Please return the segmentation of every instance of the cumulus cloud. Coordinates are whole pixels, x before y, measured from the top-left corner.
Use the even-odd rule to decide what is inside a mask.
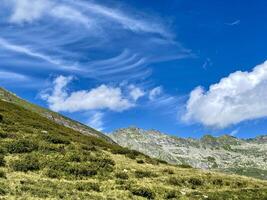
[[[42,98],[48,102],[50,109],[57,111],[63,111],[72,112],[94,110],[101,110],[106,109],[118,112],[126,110],[131,108],[135,106],[135,102],[127,98],[128,95],[123,93],[122,89],[119,87],[114,87],[103,84],[98,87],[88,90],[82,90],[68,93],[66,87],[70,82],[73,78],[72,77],[58,76],[53,83],[53,88],[51,93],[47,93],[42,94]]]
[[[162,91],[162,87],[159,86],[154,88],[149,92],[149,98],[151,101],[155,100],[158,96],[162,94],[163,90]]]
[[[211,85],[208,91],[205,91],[202,87],[198,87],[192,91],[186,106],[186,112],[182,119],[186,121],[193,121],[201,123],[206,126],[210,126],[220,128],[224,128],[230,125],[239,123],[243,121],[256,119],[266,117],[267,115],[267,61],[262,64],[257,66],[250,72],[245,71],[245,72],[238,71],[231,74],[227,77],[221,79],[219,83]]]
[[[144,96],[145,94],[144,90],[143,90],[140,88],[132,84],[132,85],[129,86],[130,93],[129,91],[129,93],[131,97],[134,101],[136,101],[140,98]]]

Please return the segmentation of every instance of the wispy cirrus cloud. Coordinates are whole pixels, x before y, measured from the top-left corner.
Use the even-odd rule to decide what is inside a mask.
[[[86,123],[87,125],[92,127],[99,131],[103,131],[105,129],[103,120],[104,116],[104,113],[102,112],[95,112],[89,115],[92,115],[89,118],[88,122]]]
[[[7,50],[26,55],[20,56],[19,60],[28,59],[30,55],[34,60],[39,59],[46,62],[46,67],[51,68],[65,70],[80,76],[99,79],[103,81],[110,81],[111,75],[116,82],[125,79],[135,79],[146,78],[151,75],[152,71],[150,65],[156,62],[160,62],[173,59],[181,59],[192,56],[190,52],[183,48],[179,42],[175,41],[175,36],[169,28],[164,24],[162,20],[156,17],[146,15],[133,10],[129,12],[129,8],[123,11],[117,8],[108,7],[104,5],[91,1],[87,1],[79,0],[75,1],[69,0],[64,1],[56,0],[36,0],[33,2],[30,0],[5,0],[4,4],[0,5],[0,9],[4,11],[0,21],[2,25],[0,45]],[[10,62],[9,57],[2,59],[1,63]],[[156,51],[156,49],[172,49],[169,52],[165,51]],[[33,62],[34,66],[38,67],[44,63]],[[17,66],[16,61],[12,65]]]
[[[58,66],[61,68],[66,69],[66,68],[74,70],[74,69],[77,70],[79,69],[74,66],[67,66],[67,64],[64,64],[64,62],[55,58],[52,58],[52,57],[35,51],[29,47],[27,47],[11,43],[8,41],[0,37],[0,48],[4,48],[4,49],[28,56],[42,60],[54,65]]]
[[[22,74],[17,73],[8,71],[4,71],[0,70],[0,79],[1,81],[16,82],[28,81],[29,79],[29,77]]]

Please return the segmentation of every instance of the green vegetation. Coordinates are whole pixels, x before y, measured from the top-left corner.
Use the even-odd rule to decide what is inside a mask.
[[[205,199],[264,199],[267,194],[267,183],[264,181],[242,177],[198,170],[186,165],[176,166],[167,164],[159,160],[151,158],[139,152],[123,148],[104,139],[82,134],[64,126],[58,124],[36,113],[14,104],[0,100],[0,136],[0,199],[88,199],[93,200],[116,199],[120,200],[135,199],[139,200],[152,199],[180,199],[184,200]]]

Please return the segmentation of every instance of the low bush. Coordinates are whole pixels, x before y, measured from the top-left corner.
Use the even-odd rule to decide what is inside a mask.
[[[83,158],[82,157],[79,153],[75,152],[73,152],[67,155],[68,159],[67,157],[68,161],[73,162],[82,162]]]
[[[2,130],[0,126],[0,138],[2,138],[3,139],[8,137],[8,133],[7,135],[6,131]]]
[[[138,178],[152,177],[156,177],[157,175],[149,171],[144,171],[138,170],[136,171],[135,172],[135,177]]]
[[[144,164],[146,162],[144,160],[140,159],[139,158],[136,162],[139,164]]]
[[[92,166],[87,163],[77,163],[69,165],[66,169],[64,169],[66,173],[73,175],[77,177],[88,177],[96,175],[99,172],[96,169],[92,168]]]
[[[132,159],[136,159],[137,156],[141,155],[141,153],[137,151],[128,149],[126,148],[119,147],[115,147],[111,149],[111,152],[114,154],[119,154],[124,155],[129,158]]]
[[[0,178],[6,178],[6,175],[5,171],[1,170],[0,171]]]
[[[7,148],[8,153],[26,153],[31,152],[37,150],[38,150],[38,144],[35,144],[37,143],[26,139],[20,139],[18,140],[17,140],[10,142],[6,145],[6,150]]]
[[[5,166],[6,163],[4,155],[0,154],[0,167]]]
[[[184,179],[182,179],[175,177],[170,177],[167,182],[171,185],[178,186],[183,186],[185,183]]]
[[[0,154],[6,154],[7,151],[5,147],[0,145]]]
[[[189,184],[191,184],[191,188],[194,189],[197,187],[202,186],[204,183],[201,179],[197,178],[190,178],[188,181]]]
[[[163,172],[171,175],[172,174],[174,174],[174,171],[173,170],[169,168],[165,168],[163,171]]]
[[[31,171],[35,171],[40,169],[40,163],[36,156],[32,155],[25,155],[27,156],[22,156],[22,158],[15,160],[14,160],[10,162],[10,167],[15,171],[20,171],[24,172]]]
[[[80,182],[75,185],[75,186],[78,191],[94,191],[98,192],[102,191],[100,189],[100,185],[98,183],[92,182]]]
[[[222,179],[217,178],[217,179],[212,180],[212,184],[215,185],[219,186],[223,186],[223,184],[224,184]]]
[[[0,186],[0,196],[3,196],[7,194],[6,188]]]
[[[164,196],[165,199],[179,199],[180,195],[176,192],[178,191],[173,190],[166,192],[166,194]]]
[[[70,141],[66,138],[64,136],[53,134],[47,134],[43,135],[43,138],[48,142],[55,144],[66,144],[66,145],[70,144]]]
[[[155,194],[151,189],[144,187],[134,187],[132,188],[131,189],[131,193],[134,195],[143,197],[151,200],[154,199],[155,199]]]
[[[178,166],[178,167],[183,168],[193,168],[191,165],[187,164],[181,164],[179,165]]]
[[[117,172],[116,174],[115,172],[115,177],[119,179],[129,179],[129,177],[127,173],[125,172]]]
[[[59,179],[62,175],[60,172],[60,171],[55,170],[51,169],[48,169],[45,173],[45,174],[47,177],[55,179]]]

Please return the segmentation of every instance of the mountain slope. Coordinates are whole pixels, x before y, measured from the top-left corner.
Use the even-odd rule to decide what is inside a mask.
[[[263,136],[247,140],[238,139],[234,137],[226,135],[217,138],[210,135],[206,135],[199,140],[195,139],[186,139],[169,136],[153,130],[147,131],[136,128],[130,128],[126,129],[119,129],[109,136],[119,144],[125,147],[139,151],[156,158],[161,159],[173,164],[188,164],[196,168],[209,169],[215,169],[228,172],[232,172],[255,177],[263,179],[267,179],[267,136]]]
[[[88,199],[92,200],[113,199],[135,199],[139,200],[146,199],[191,199],[223,199],[264,199],[267,195],[267,182],[249,178],[199,170],[195,169],[169,165],[134,151],[123,148],[98,137],[82,134],[72,129],[56,123],[37,113],[16,104],[0,100],[0,199]]]
[[[39,107],[24,100],[12,93],[0,87],[0,99],[6,101],[11,102],[18,105],[37,113],[59,124],[73,129],[84,134],[86,134],[96,136],[104,139],[110,142],[113,142],[110,138],[98,131],[82,124],[78,122],[61,115],[55,112],[53,112],[47,109]]]

